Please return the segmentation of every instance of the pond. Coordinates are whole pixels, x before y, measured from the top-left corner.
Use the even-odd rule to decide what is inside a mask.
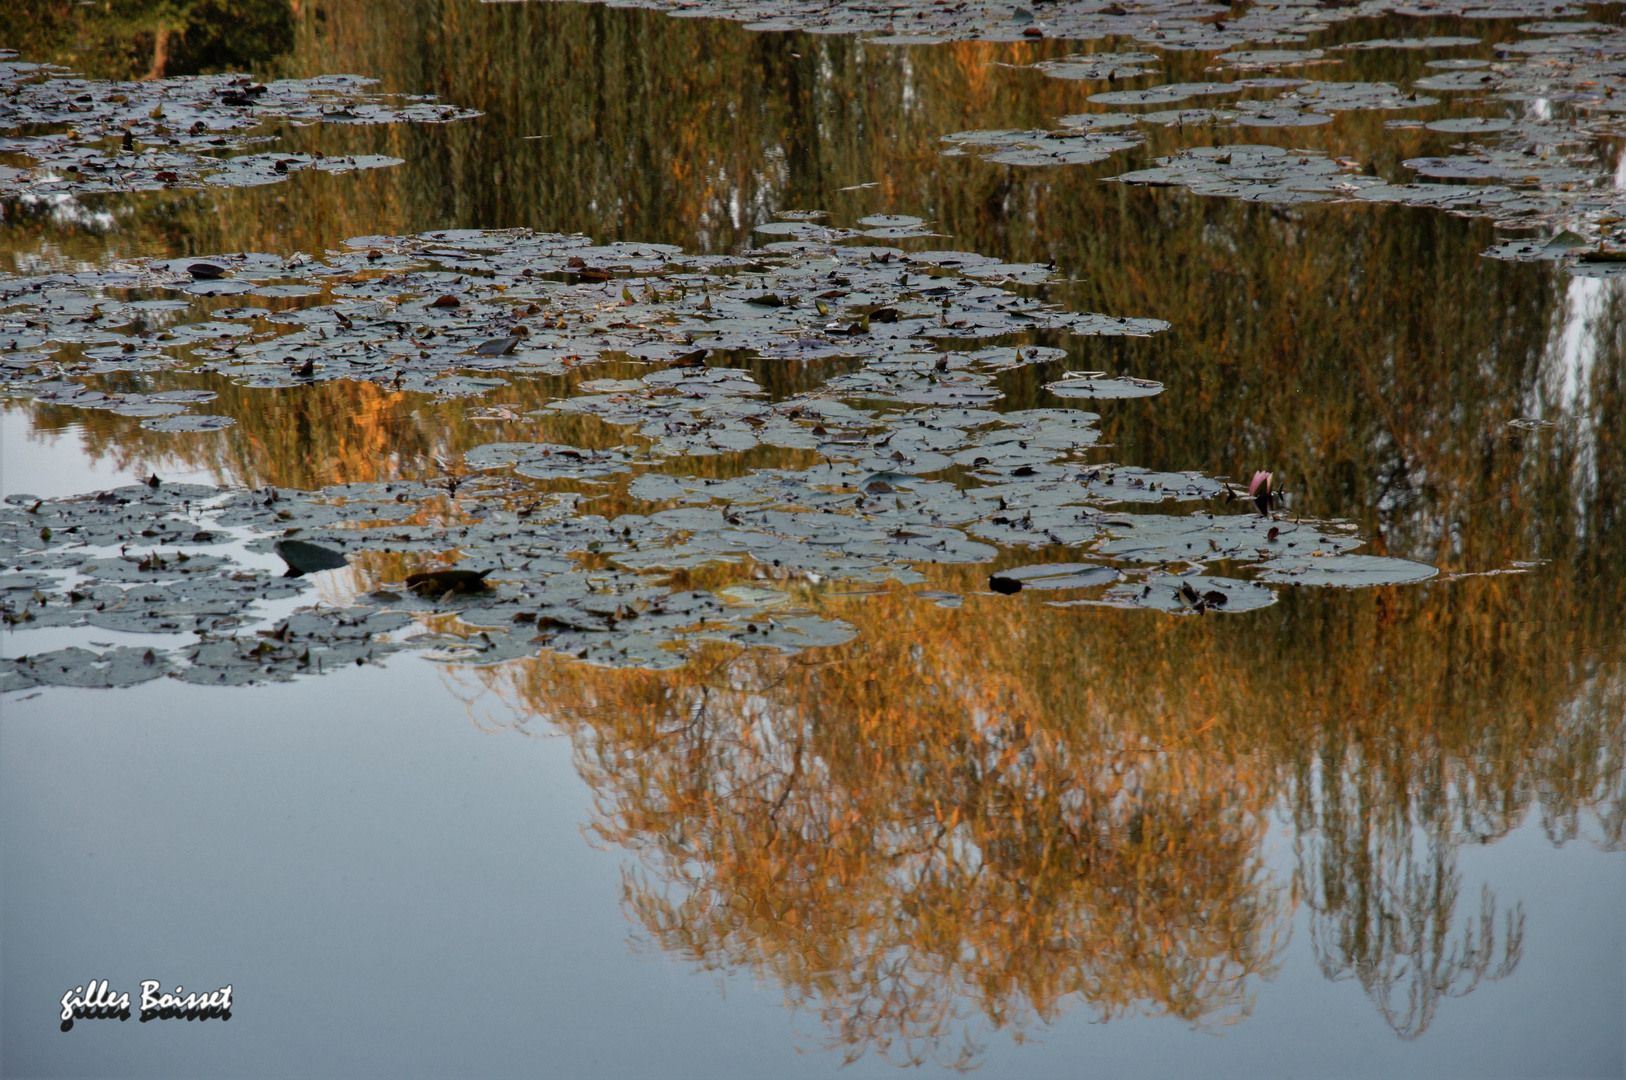
[[[0,935],[7,1075],[889,1076],[908,1068],[999,1076],[1621,1076],[1626,1069],[1626,539],[1626,104],[1623,7],[1529,0],[1346,4],[677,2],[263,0],[104,7],[27,0],[0,19]]]

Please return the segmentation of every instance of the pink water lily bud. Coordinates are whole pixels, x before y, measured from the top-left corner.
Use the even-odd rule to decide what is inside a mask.
[[[1249,496],[1257,494],[1262,487],[1264,492],[1268,494],[1271,488],[1272,473],[1265,471],[1257,471],[1253,476],[1248,489]]]

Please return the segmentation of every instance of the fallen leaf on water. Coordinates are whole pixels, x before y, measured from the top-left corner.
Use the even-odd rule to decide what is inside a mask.
[[[287,577],[346,567],[348,562],[343,553],[309,542],[290,539],[279,539],[273,543],[273,550],[288,565]]]
[[[491,573],[490,569],[478,571],[448,569],[408,574],[405,579],[407,589],[417,592],[436,594],[451,592],[476,592],[488,588],[485,578]]]

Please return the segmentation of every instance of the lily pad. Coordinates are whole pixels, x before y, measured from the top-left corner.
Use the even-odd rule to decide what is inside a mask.
[[[159,419],[144,420],[140,426],[148,430],[170,433],[212,432],[223,430],[234,425],[236,421],[233,417],[205,414],[182,414]]]
[[[891,214],[874,214],[859,219],[858,224],[870,229],[879,228],[915,228],[925,225],[923,219],[909,215]]]
[[[1139,77],[1149,73],[1160,60],[1155,54],[1130,52],[1126,53],[1094,53],[1042,61],[1031,66],[1052,78],[1074,80],[1113,80]]]
[[[943,140],[964,147],[986,148],[993,151],[984,155],[984,160],[997,163],[1024,166],[1065,165],[1090,164],[1105,160],[1113,154],[1140,145],[1143,140],[1137,133],[1070,129],[1058,130],[961,132],[945,136]]]
[[[1445,133],[1458,134],[1491,134],[1505,131],[1514,126],[1513,122],[1504,118],[1486,117],[1463,117],[1432,121],[1425,125],[1428,130]]]
[[[1249,68],[1256,67],[1271,67],[1297,65],[1321,61],[1326,54],[1320,49],[1296,50],[1275,49],[1277,50],[1246,50],[1221,53],[1215,59],[1235,67]]]
[[[343,568],[348,566],[348,559],[340,552],[320,545],[292,539],[279,539],[273,543],[274,552],[289,566],[289,576],[298,576],[303,574]]]
[[[1012,593],[1025,589],[1045,591],[1069,590],[1095,587],[1119,581],[1121,574],[1117,569],[1096,564],[1070,563],[1036,565],[997,571],[990,576],[990,586],[997,592]]]
[[[1427,580],[1439,574],[1437,568],[1425,564],[1383,556],[1343,554],[1318,558],[1304,556],[1275,558],[1265,565],[1260,578],[1267,581],[1331,587],[1362,587],[1413,584]]]
[[[1158,159],[1155,167],[1117,176],[1118,181],[1134,184],[1187,187],[1197,194],[1224,196],[1252,201],[1287,203],[1317,201],[1354,195],[1362,189],[1382,182],[1353,172],[1352,167],[1313,151],[1288,151],[1278,147],[1249,144],[1234,144],[1226,146],[1190,148],[1170,157]]]
[[[1177,575],[1153,573],[1132,576],[1120,587],[1110,590],[1100,599],[1053,602],[1053,606],[1063,607],[1084,605],[1147,609],[1182,615],[1200,615],[1210,613],[1239,614],[1260,609],[1276,602],[1276,593],[1261,583],[1199,574]]]
[[[1045,388],[1058,397],[1075,398],[1122,399],[1156,396],[1164,391],[1163,383],[1130,377],[1111,378],[1100,372],[1069,372],[1064,379],[1046,384]]]
[[[1138,90],[1108,91],[1091,95],[1088,100],[1096,104],[1124,106],[1137,106],[1175,103],[1199,96],[1234,93],[1243,88],[1230,83],[1181,83],[1164,85]]]
[[[1331,50],[1368,50],[1383,49],[1428,50],[1478,45],[1482,42],[1478,38],[1458,36],[1435,36],[1431,37],[1416,37],[1369,39],[1332,46]]]

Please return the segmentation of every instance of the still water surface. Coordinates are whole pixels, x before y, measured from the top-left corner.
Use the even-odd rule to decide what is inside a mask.
[[[118,691],[47,687],[5,697],[0,736],[6,1075],[366,1075],[763,1076],[974,1066],[996,1076],[1620,1076],[1626,1067],[1626,642],[1621,623],[1625,297],[1613,281],[1480,257],[1507,230],[1428,209],[1343,204],[1286,207],[1102,182],[1185,144],[1244,140],[1175,128],[1104,164],[1027,169],[938,154],[951,131],[1042,128],[1102,87],[1006,67],[1072,51],[1059,42],[895,47],[589,5],[414,3],[390,11],[342,1],[294,7],[281,52],[245,60],[262,76],[356,72],[485,113],[461,124],[277,130],[283,148],[396,155],[403,166],[257,187],[8,203],[0,223],[0,265],[15,273],[100,265],[117,258],[337,250],[348,237],[511,226],[733,254],[778,210],[825,209],[840,227],[876,212],[922,216],[957,249],[1058,268],[1046,296],[1073,309],[1168,320],[1153,338],[1043,337],[1068,357],[1000,375],[1001,410],[1057,406],[1042,386],[1068,370],[1122,371],[1166,384],[1157,398],[1082,403],[1101,416],[1092,460],[1240,478],[1261,467],[1291,478],[1291,514],[1353,521],[1370,550],[1439,567],[1426,585],[1286,590],[1259,612],[1175,616],[987,593],[985,566],[927,566],[927,587],[964,596],[946,608],[891,586],[820,602],[859,632],[849,643],[792,655],[708,646],[676,670],[610,669],[545,654],[486,668],[411,655],[284,684],[206,689],[163,679]],[[477,421],[475,407],[506,402],[522,415],[569,390],[559,380],[518,378],[483,399],[432,397],[349,380],[256,390],[216,373],[161,371],[140,388],[207,388],[236,426],[206,434],[153,433],[131,418],[12,397],[3,414],[3,495],[72,496],[143,479],[300,488],[427,475],[479,443],[526,439],[606,446],[606,429],[547,420]],[[236,988],[230,1022],[56,1021],[61,993],[90,978]],[[1370,161],[1384,174],[1452,137],[1383,127],[1384,113],[1350,112],[1325,125],[1246,138]],[[0,19],[0,43],[99,76],[141,75],[128,50],[50,36],[50,23]],[[1338,78],[1407,82],[1434,51],[1352,53]],[[734,356],[774,394],[801,392],[835,372]],[[1337,40],[1456,32],[1461,22],[1392,19],[1335,27]],[[781,452],[694,460],[705,476],[809,463]],[[80,630],[6,631],[7,658],[83,642]],[[1168,53],[1166,82],[1204,79],[1202,54]],[[1474,21],[1472,37],[1504,41],[1517,24]],[[344,593],[343,571],[314,575],[324,597]]]

